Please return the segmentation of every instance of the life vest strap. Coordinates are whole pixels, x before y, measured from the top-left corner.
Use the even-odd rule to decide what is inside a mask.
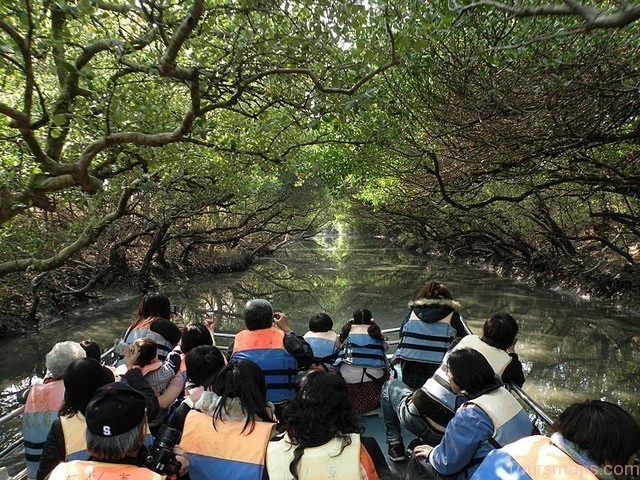
[[[418,350],[427,351],[431,351],[445,353],[448,351],[448,348],[444,346],[431,346],[419,344],[414,344],[406,342],[401,342],[397,348],[408,348]]]
[[[456,337],[452,336],[441,336],[424,334],[412,332],[403,332],[402,335],[404,337],[409,337],[426,340],[433,341],[445,341],[450,343]]]

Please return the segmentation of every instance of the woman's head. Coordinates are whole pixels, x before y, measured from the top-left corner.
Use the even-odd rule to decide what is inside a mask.
[[[180,344],[182,353],[186,354],[194,348],[203,345],[213,345],[213,340],[209,331],[202,322],[197,324],[189,324],[182,329],[181,339]]]
[[[159,292],[150,292],[143,296],[138,304],[137,319],[140,320],[148,318],[162,318],[169,319],[171,316],[171,308],[169,299],[166,296]]]
[[[357,325],[370,325],[372,322],[372,314],[370,310],[366,309],[360,309],[353,312],[353,323]]]
[[[496,348],[505,350],[514,344],[519,328],[513,316],[505,312],[496,312],[484,323],[483,328],[482,341]]]
[[[142,367],[149,365],[155,361],[157,357],[157,345],[156,341],[150,338],[145,338],[136,339],[133,343],[134,347],[137,350],[138,354],[135,364]]]
[[[263,372],[257,364],[248,360],[232,360],[220,370],[214,381],[213,391],[221,398],[214,412],[214,427],[216,419],[222,419],[226,409],[228,400],[238,399],[247,419],[243,431],[249,427],[249,433],[253,430],[255,421],[270,421],[270,416],[267,410],[266,399],[266,385]]]
[[[640,427],[633,417],[619,406],[609,402],[597,400],[592,400],[570,405],[560,414],[551,427],[552,431],[560,433],[564,438],[574,443],[581,449],[586,451],[591,459],[600,465],[619,466],[625,466],[630,459],[640,448]]]
[[[447,361],[449,380],[453,389],[457,386],[458,390],[466,392],[470,397],[474,397],[488,388],[494,387],[500,384],[493,369],[483,355],[474,349],[463,348],[451,352]]]
[[[308,326],[310,331],[315,332],[327,332],[333,329],[333,322],[331,318],[328,314],[324,313],[319,313],[310,318]]]
[[[64,373],[63,378],[65,388],[64,399],[64,404],[61,410],[61,415],[72,415],[79,411],[84,413],[85,408],[93,396],[96,390],[106,384],[114,382],[114,376],[111,370],[101,364],[93,358],[81,358],[72,362],[66,369]]]
[[[453,296],[445,285],[434,281],[430,281],[425,284],[418,293],[417,299],[423,298],[434,299],[453,299]]]
[[[220,350],[214,346],[210,345],[201,345],[194,348],[187,353],[185,357],[185,362],[188,379],[194,384],[203,386],[207,388],[213,385],[213,382],[220,369],[224,367],[225,363],[224,357]]]

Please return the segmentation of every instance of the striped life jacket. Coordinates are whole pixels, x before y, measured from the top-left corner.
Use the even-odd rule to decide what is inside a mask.
[[[508,478],[512,480],[597,480],[596,475],[588,468],[578,464],[562,450],[554,445],[548,437],[542,436],[530,436],[510,444],[498,450],[491,451],[472,476],[470,480],[487,480]]]
[[[52,424],[58,417],[58,412],[63,405],[65,389],[63,379],[34,384],[29,392],[22,417],[22,427],[28,480],[35,479],[42,453],[43,447]]]
[[[336,333],[332,331],[324,332],[310,332],[312,331],[306,333],[303,337],[311,347],[314,355],[314,362],[317,364],[321,364],[328,368],[332,365],[336,358],[338,350],[338,346],[337,341],[338,337]]]
[[[140,338],[149,338],[156,341],[158,350],[158,359],[162,362],[164,361],[169,353],[173,349],[173,345],[161,335],[158,333],[151,331],[151,325],[157,318],[147,318],[138,325],[132,328],[130,327],[125,334],[123,339],[124,343],[129,344]],[[116,365],[119,366],[125,362],[121,357],[118,361]]]
[[[361,443],[359,434],[349,434],[352,443],[343,448],[342,439],[334,438],[327,443],[318,447],[306,448],[298,464],[298,480],[327,480],[331,479],[350,480],[361,480],[360,461],[360,455]],[[288,480],[292,478],[289,467],[294,457],[295,446],[291,445],[289,437],[285,435],[282,439],[270,442],[267,451],[267,469],[270,480]]]
[[[364,368],[384,368],[387,364],[384,345],[382,341],[374,339],[367,332],[369,325],[352,325],[348,336],[339,352],[334,366],[338,367],[343,363]]]
[[[441,363],[452,341],[456,335],[455,329],[451,327],[450,323],[455,312],[452,312],[447,316],[436,322],[431,323],[423,321],[416,315],[415,311],[412,310],[408,320],[403,327],[399,345],[393,357],[405,360],[429,363]]]
[[[447,374],[448,370],[447,363],[448,355],[446,355],[442,363],[433,376],[421,387],[424,392],[438,402],[453,412],[455,411],[456,394],[452,391],[449,383]],[[491,366],[498,377],[500,377],[512,359],[505,351],[491,346],[484,342],[476,335],[467,335],[451,350],[453,351],[464,348],[469,348],[477,351],[482,354]]]
[[[250,426],[243,432],[244,422],[229,422],[217,420],[214,428],[212,418],[205,414],[192,409],[187,415],[180,445],[187,452],[189,461],[189,475],[192,480],[207,480],[213,477],[228,480],[262,480],[265,464],[266,451],[275,423],[256,421],[253,431],[249,432]]]
[[[527,413],[516,399],[505,389],[501,387],[465,403],[465,406],[473,404],[481,408],[490,419],[494,427],[494,432],[491,439],[482,443],[476,451],[472,460],[472,465],[478,465],[487,455],[491,451],[530,435],[534,427]]]
[[[127,464],[115,464],[92,461],[85,461],[78,460],[59,464],[52,472],[47,480],[68,480],[72,479],[81,480],[121,480],[125,479],[138,480],[164,480],[166,477],[146,468],[139,467]]]
[[[266,329],[252,330],[244,330],[238,333],[235,338],[233,352],[231,359],[248,359],[259,365],[264,374],[267,388],[267,400],[277,404],[295,398],[295,386],[297,378],[298,368],[297,360],[284,348],[284,332],[279,329],[272,327]]]

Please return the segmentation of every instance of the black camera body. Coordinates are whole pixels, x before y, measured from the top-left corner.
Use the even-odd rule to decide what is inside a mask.
[[[164,424],[159,430],[152,445],[148,449],[145,459],[145,467],[149,468],[157,473],[164,474],[177,474],[181,468],[180,464],[176,459],[173,449],[178,443],[181,437],[181,432]]]

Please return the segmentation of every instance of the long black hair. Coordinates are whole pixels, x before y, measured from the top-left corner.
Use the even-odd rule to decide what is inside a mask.
[[[350,433],[360,433],[362,429],[359,418],[354,412],[347,393],[347,385],[343,378],[336,374],[323,371],[312,371],[298,382],[296,396],[286,409],[284,423],[291,442],[295,447],[294,458],[290,465],[289,469],[295,480],[297,480],[297,468],[306,448],[322,445],[334,438],[339,438],[342,442],[342,450],[351,444]]]
[[[170,319],[171,315],[171,308],[169,299],[163,294],[159,292],[149,292],[142,297],[138,305],[137,316],[134,325],[145,319],[150,318],[159,318]]]
[[[447,361],[449,372],[453,380],[466,394],[469,398],[473,398],[499,387],[501,383],[497,377],[492,367],[482,354],[475,350],[467,348],[462,348],[451,352]]]
[[[340,342],[344,342],[348,336],[352,325],[369,325],[367,332],[373,338],[380,341],[385,341],[380,328],[373,319],[371,311],[367,309],[359,309],[354,312],[351,320],[342,326],[339,338]]]
[[[214,411],[213,418],[213,425],[215,429],[216,420],[222,420],[228,399],[238,398],[243,411],[247,416],[242,432],[248,429],[248,434],[254,430],[256,421],[264,421],[269,422],[273,421],[267,410],[266,395],[266,385],[263,372],[257,364],[249,360],[242,359],[231,361],[221,369],[216,377],[213,390],[220,398],[219,402]]]
[[[208,388],[212,386],[218,373],[225,365],[225,360],[223,355],[218,348],[212,345],[200,345],[190,350],[186,355],[184,360],[185,362],[188,380],[195,384]]]

